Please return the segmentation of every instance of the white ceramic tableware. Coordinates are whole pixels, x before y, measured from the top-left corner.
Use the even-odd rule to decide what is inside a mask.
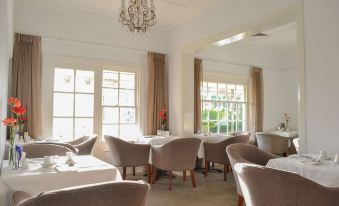
[[[326,151],[320,151],[319,159],[322,160],[326,160],[327,159],[327,155]]]

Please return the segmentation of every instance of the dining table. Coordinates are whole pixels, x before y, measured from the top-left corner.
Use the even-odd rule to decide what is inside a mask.
[[[69,165],[66,160],[65,156],[53,156],[54,164],[46,165],[44,163],[44,158],[36,158],[28,159],[28,168],[24,169],[20,168],[16,169],[8,165],[8,160],[4,160],[2,164],[1,171],[0,194],[0,198],[1,200],[0,205],[7,206],[12,206],[12,196],[15,191],[22,191],[32,195],[37,195],[43,192],[56,190],[83,185],[99,183],[110,181],[122,181],[122,178],[119,169],[91,155],[85,155],[81,156],[73,156],[74,165]]]
[[[334,162],[333,157],[330,156],[323,160],[321,160],[317,154],[308,154],[300,155],[294,154],[296,155],[291,155],[287,157],[272,159],[268,162],[266,166],[274,169],[278,169],[283,170],[297,174],[315,182],[321,185],[328,187],[339,187],[339,163]]]

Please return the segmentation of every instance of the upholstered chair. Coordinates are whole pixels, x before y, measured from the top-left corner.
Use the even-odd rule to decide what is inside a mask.
[[[257,140],[258,148],[267,152],[277,155],[287,156],[287,155],[289,151],[289,138],[285,138],[278,135],[262,132],[257,132],[256,135]]]
[[[67,188],[55,191],[45,192],[35,196],[30,196],[29,194],[22,192],[14,192],[13,199],[14,206],[77,206],[145,206],[150,188],[148,184],[142,181],[124,181],[122,182],[109,182],[90,185],[85,185],[77,187]]]
[[[246,135],[240,136],[231,137],[221,141],[217,142],[204,142],[204,146],[205,168],[204,175],[206,178],[208,173],[209,167],[209,162],[223,164],[224,166],[224,180],[225,182],[227,178],[227,174],[230,168],[230,162],[228,157],[225,151],[227,146],[231,144],[240,143],[244,143],[246,144],[249,140],[249,136]]]
[[[42,158],[45,156],[52,156],[56,155],[61,156],[65,156],[66,154],[66,152],[73,152],[72,150],[64,146],[52,144],[41,144],[31,143],[29,144],[24,144],[23,146],[23,150],[26,154],[26,158]]]
[[[73,141],[67,142],[69,144],[73,145],[78,151],[78,155],[88,155],[92,154],[92,151],[94,146],[97,139],[97,136],[95,135],[91,136],[87,136],[81,137]]]
[[[72,145],[68,143],[56,142],[40,142],[42,143],[38,142],[40,143],[34,143],[37,144],[51,144],[58,145],[66,147],[71,150],[72,150],[73,153],[77,155],[78,155],[79,150]]]
[[[234,170],[234,165],[237,163],[251,163],[260,165],[265,166],[271,158],[272,159],[276,158],[278,157],[274,155],[261,150],[258,148],[252,145],[248,144],[242,144],[238,143],[240,144],[234,144],[227,146],[226,151],[232,167]],[[242,206],[244,201],[243,195],[239,182],[238,178],[236,173],[234,171],[234,175],[236,183],[238,196],[238,206]]]
[[[135,171],[134,167],[141,166],[146,166],[149,168],[148,171],[150,170],[150,167],[148,163],[150,150],[150,145],[146,144],[139,144],[135,143],[127,142],[119,138],[105,135],[104,137],[109,148],[111,154],[112,160],[112,164],[117,167],[123,167],[123,179],[126,179],[126,168],[129,167],[133,167],[133,171]],[[149,179],[148,179],[150,183],[151,178],[150,174],[148,174]]]
[[[152,183],[155,183],[157,169],[168,171],[169,175],[169,185],[168,189],[171,190],[172,188],[172,171],[183,171],[183,176],[184,182],[186,179],[186,171],[190,171],[191,178],[193,187],[196,187],[195,174],[194,170],[199,147],[201,143],[201,140],[197,138],[178,138],[167,143],[161,146],[151,146],[152,166]]]
[[[246,191],[244,194],[245,201],[247,206],[308,206],[312,205],[331,206],[336,206],[339,202],[339,187],[325,187],[316,183],[297,174],[253,164],[243,163],[237,163],[234,168],[239,178],[242,191]]]

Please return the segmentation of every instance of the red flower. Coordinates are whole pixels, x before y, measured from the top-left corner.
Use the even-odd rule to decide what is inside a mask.
[[[163,110],[159,112],[159,114],[162,119],[163,120],[167,120],[167,118],[166,109],[161,109]]]
[[[21,105],[21,101],[19,99],[12,97],[11,96],[8,100],[8,104],[13,107],[20,107]]]
[[[21,116],[17,119],[20,120],[18,121],[22,123],[27,121],[27,117],[23,116]]]
[[[26,108],[23,106],[19,106],[21,107],[14,107],[12,108],[12,112],[19,116],[21,116],[25,114],[26,112]]]
[[[2,121],[5,126],[14,126],[16,124],[17,120],[14,118],[7,118]]]

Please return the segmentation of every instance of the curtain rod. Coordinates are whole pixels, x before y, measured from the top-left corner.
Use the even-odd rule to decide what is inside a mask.
[[[259,67],[265,70],[269,69],[270,70],[290,70],[294,69],[293,67],[289,67],[283,68],[269,66],[261,65],[255,65],[242,63],[238,62],[222,60],[206,58],[199,58],[202,59],[204,61],[214,62],[219,63],[229,64],[233,65],[249,67]]]

